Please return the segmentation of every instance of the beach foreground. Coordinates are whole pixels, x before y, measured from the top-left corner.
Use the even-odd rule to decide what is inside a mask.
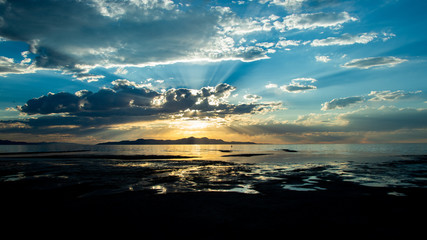
[[[2,192],[2,217],[8,221],[1,226],[7,232],[31,236],[79,236],[93,234],[100,236],[112,234],[133,235],[156,238],[177,237],[208,239],[223,237],[273,237],[281,236],[376,237],[405,237],[418,236],[423,230],[427,196],[425,185],[425,170],[417,170],[417,184],[386,186],[363,184],[356,181],[348,181],[348,175],[334,170],[328,165],[260,172],[256,165],[217,161],[183,160],[166,159],[162,160],[108,159],[78,159],[71,157],[58,158],[55,154],[55,158],[5,157],[1,159],[0,188]],[[426,163],[426,156],[413,156],[410,161],[389,163],[390,167],[414,166]]]

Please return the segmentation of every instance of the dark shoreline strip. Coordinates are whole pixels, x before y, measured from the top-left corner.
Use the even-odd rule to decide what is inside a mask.
[[[197,156],[193,156],[171,155],[117,155],[89,154],[65,155],[60,155],[54,154],[56,155],[50,155],[20,156],[14,156],[14,158],[47,158],[52,159],[50,158],[72,159],[119,159],[123,160],[154,159],[184,159],[197,158]]]
[[[41,154],[60,153],[71,153],[88,152],[92,150],[73,150],[71,151],[53,151],[35,152],[6,152],[0,153],[0,156],[7,156],[20,155],[24,155]]]

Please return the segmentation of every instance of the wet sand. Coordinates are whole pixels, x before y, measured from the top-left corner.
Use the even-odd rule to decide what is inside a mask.
[[[125,235],[146,238],[179,237],[205,239],[259,237],[263,238],[314,237],[324,236],[333,238],[364,237],[401,237],[410,238],[423,233],[427,194],[426,187],[370,187],[347,181],[341,175],[326,172],[324,168],[296,169],[284,175],[272,177],[267,180],[252,182],[257,194],[251,194],[220,190],[228,190],[254,179],[251,167],[226,162],[194,161],[131,161],[123,160],[109,165],[110,160],[102,159],[94,161],[67,159],[60,160],[20,159],[0,159],[0,187],[2,198],[2,218],[8,221],[1,226],[5,234],[9,232],[25,236],[68,237]],[[190,173],[184,177],[198,185],[192,186],[193,191],[185,191],[186,186],[179,177],[172,174],[178,170],[188,171],[197,167],[200,174]],[[298,191],[283,187],[284,183],[304,186],[308,179],[315,179],[316,191]],[[155,187],[148,188],[143,184],[181,187],[184,191],[171,191],[161,195]],[[147,164],[152,167],[117,167],[119,164]],[[142,179],[150,183],[134,183]],[[216,189],[211,193],[204,189]],[[426,159],[419,159],[423,164]]]

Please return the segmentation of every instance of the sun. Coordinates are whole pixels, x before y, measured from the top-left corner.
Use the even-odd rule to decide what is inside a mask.
[[[169,121],[168,126],[170,130],[170,137],[175,138],[179,138],[191,136],[198,137],[213,137],[218,135],[224,125],[224,119],[211,118],[197,119],[192,119],[180,118],[182,119],[177,119]]]

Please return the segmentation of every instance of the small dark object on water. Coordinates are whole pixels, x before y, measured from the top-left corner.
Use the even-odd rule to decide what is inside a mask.
[[[221,152],[232,152],[232,150],[218,150]]]
[[[288,149],[281,149],[282,151],[289,152],[297,152],[299,151]]]

